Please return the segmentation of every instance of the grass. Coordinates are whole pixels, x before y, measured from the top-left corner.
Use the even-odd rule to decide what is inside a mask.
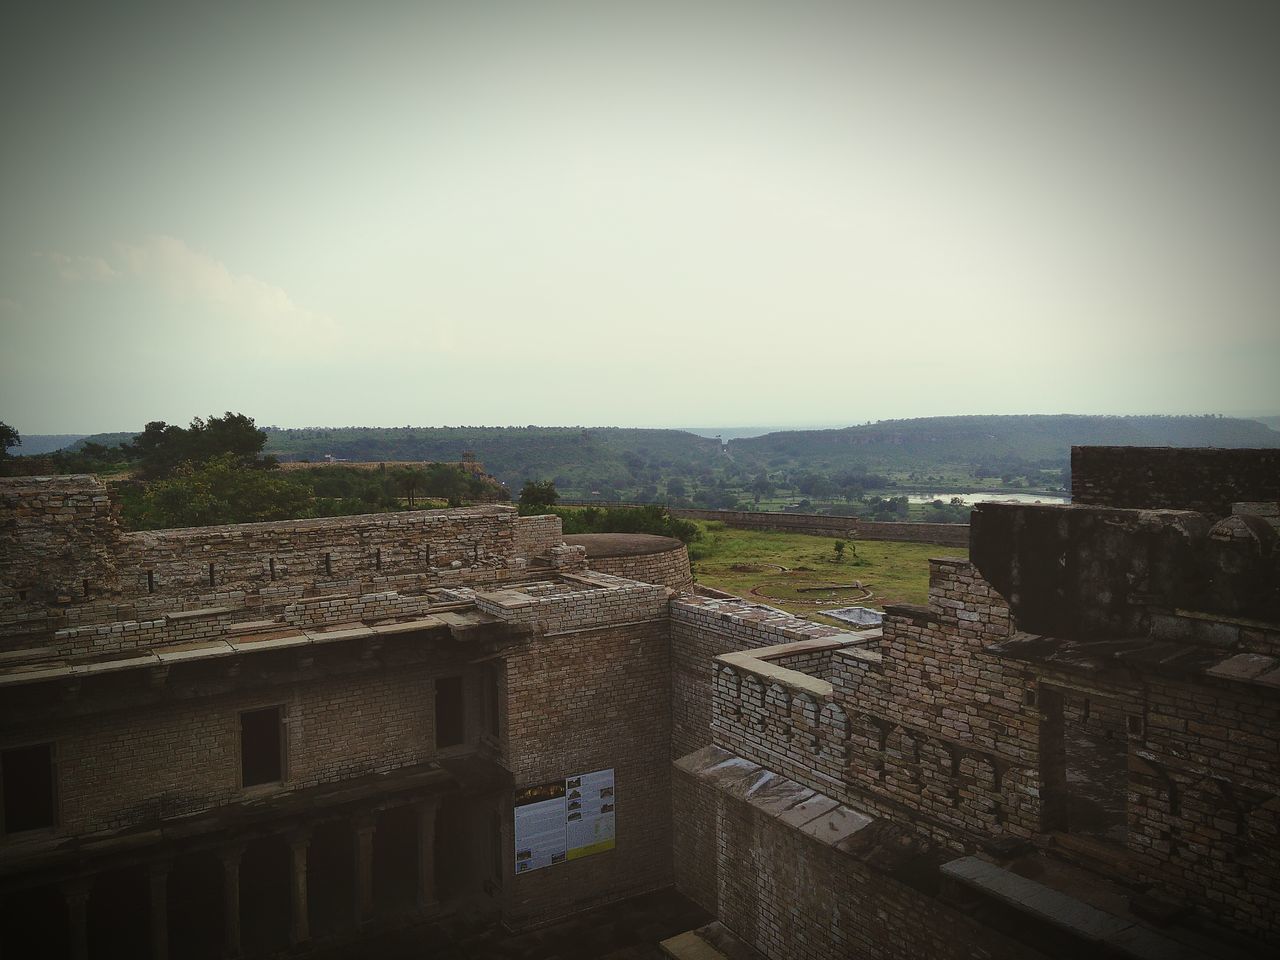
[[[718,521],[700,522],[704,537],[689,547],[695,576],[699,583],[808,618],[821,620],[820,610],[859,604],[880,609],[886,603],[925,603],[928,591],[928,562],[929,557],[966,555],[964,548],[888,541],[847,541],[843,562],[836,559],[834,538],[790,533],[733,529]]]

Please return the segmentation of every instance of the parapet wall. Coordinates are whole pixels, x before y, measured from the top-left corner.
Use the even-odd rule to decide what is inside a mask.
[[[1072,503],[1112,507],[1193,510],[1219,517],[1231,515],[1233,503],[1280,500],[1280,449],[1175,448],[1079,446],[1072,448]]]
[[[589,564],[591,569],[623,578],[654,584],[660,584],[681,592],[692,592],[693,580],[687,551],[682,545],[677,549],[651,554],[609,557],[590,557]]]
[[[559,517],[520,518],[510,506],[490,505],[453,509],[127,533],[121,530],[116,511],[102,482],[91,476],[4,479],[0,484],[0,624],[8,636],[33,635],[102,621],[151,620],[173,611],[234,603],[276,608],[317,593],[370,592],[498,583],[525,570],[532,558],[545,555],[561,540]]]

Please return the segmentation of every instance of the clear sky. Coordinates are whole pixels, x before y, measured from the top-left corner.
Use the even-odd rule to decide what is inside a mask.
[[[890,2],[683,2],[235,3],[10,3],[0,37],[0,419],[26,433],[93,432],[235,410],[277,425],[584,424],[640,425],[830,423],[957,413],[1280,413],[1280,4],[1273,0],[894,0]]]

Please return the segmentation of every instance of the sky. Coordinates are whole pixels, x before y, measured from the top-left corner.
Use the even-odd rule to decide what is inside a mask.
[[[0,57],[0,419],[24,433],[89,433],[240,410],[264,425],[608,424],[626,426],[836,423],[973,413],[1280,413],[1280,5],[1272,0],[894,0],[890,2],[684,2],[72,3],[7,3]]]

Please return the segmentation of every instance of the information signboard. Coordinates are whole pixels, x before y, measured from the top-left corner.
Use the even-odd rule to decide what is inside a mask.
[[[517,874],[613,849],[615,845],[615,785],[613,768],[571,776],[564,780],[518,789],[514,796],[515,867]]]
[[[516,872],[520,873],[541,868],[563,861],[567,854],[566,832],[565,787],[564,780],[516,790],[514,801]]]

